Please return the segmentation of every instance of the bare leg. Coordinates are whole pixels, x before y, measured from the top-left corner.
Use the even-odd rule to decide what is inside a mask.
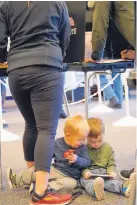
[[[41,171],[37,171],[36,174],[36,193],[40,195],[43,195],[45,191],[46,190],[48,185],[49,173],[47,172]]]

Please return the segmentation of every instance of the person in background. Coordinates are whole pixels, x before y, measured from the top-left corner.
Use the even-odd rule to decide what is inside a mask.
[[[122,40],[126,41],[125,40],[124,38],[123,40],[123,36],[121,41],[121,35],[120,33],[116,27],[112,19],[110,19],[109,27],[108,30],[108,34],[105,48],[104,53],[104,59],[108,59],[119,58],[121,49],[118,53],[116,49],[117,49],[119,50],[121,46],[120,43],[121,45]],[[123,98],[123,87],[121,78],[121,74],[120,73],[114,81],[113,80],[113,85],[110,85],[106,87],[103,91],[103,96],[104,94],[105,99],[109,101],[108,106],[108,107],[113,108],[119,109],[122,108]],[[105,85],[107,85],[109,81],[108,80],[106,75],[100,75],[100,85],[102,89]],[[116,38],[119,42],[119,46],[116,48],[115,45],[114,38]],[[114,78],[117,74],[118,73],[112,72],[111,77]]]
[[[92,52],[90,61],[97,62],[102,62],[103,60],[104,50],[107,38],[107,30],[109,26],[110,15],[121,33],[125,38],[128,42],[129,44],[135,48],[136,43],[135,36],[135,17],[134,2],[132,1],[125,1],[127,2],[121,1],[107,1],[103,2],[97,1],[94,3],[93,10],[93,18],[92,37]],[[113,16],[111,15],[113,10]]]
[[[121,57],[121,51],[129,47],[129,44],[119,31],[116,26],[112,18],[110,18],[110,21],[108,30],[108,34],[105,48],[104,53],[104,58],[113,59],[120,59]],[[114,86],[109,85],[108,87],[104,89],[103,94],[104,92],[104,96],[109,102],[108,106],[112,108],[118,108],[116,109],[122,108],[123,100],[123,87],[122,83],[121,74],[119,74],[117,78],[114,80],[113,85]],[[100,75],[100,79],[101,87],[104,87],[108,82],[107,76],[105,75]],[[114,78],[117,74],[118,73],[112,72],[112,78]],[[133,49],[133,48],[131,45],[130,47]]]
[[[110,21],[110,17],[115,23],[121,33],[129,43],[129,44],[135,48],[135,33],[134,2],[132,1],[123,2],[121,1],[106,1],[104,2],[97,1],[92,4],[93,11],[93,16],[92,37],[92,52],[91,57],[90,59],[86,59],[85,62],[103,63],[104,51],[107,39],[108,29]],[[115,80],[114,85],[114,91],[111,86],[110,86],[104,90],[105,95],[109,101],[109,106],[113,108],[121,108],[122,106],[123,96],[122,83],[119,75],[119,77]],[[108,82],[105,76],[103,74],[100,78],[101,80],[101,87],[103,87]],[[114,78],[115,74],[113,74]]]
[[[0,4],[0,64],[7,62],[8,64],[8,76],[11,93],[25,121],[25,129],[23,139],[23,144],[24,156],[28,169],[35,166],[36,176],[36,186],[30,201],[30,205],[36,205],[41,204],[46,205],[50,203],[51,205],[60,204],[67,204],[71,201],[72,197],[70,194],[57,194],[48,188],[48,182],[50,170],[54,149],[54,143],[58,121],[62,106],[63,88],[63,79],[61,71],[62,71],[63,62],[70,40],[71,30],[68,12],[65,2],[49,1],[25,1],[21,2],[5,1]],[[8,35],[11,41],[9,53],[7,52]]]

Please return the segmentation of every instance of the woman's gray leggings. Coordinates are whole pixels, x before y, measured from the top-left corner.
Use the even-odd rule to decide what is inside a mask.
[[[35,165],[36,171],[43,171],[50,172],[50,168],[54,149],[54,143],[58,121],[62,105],[63,89],[63,80],[62,73],[56,68],[44,66],[33,66],[16,69],[12,71],[8,74],[9,78],[9,84],[12,95],[25,121],[25,130],[23,138],[23,144],[25,160],[28,161],[34,161]]]

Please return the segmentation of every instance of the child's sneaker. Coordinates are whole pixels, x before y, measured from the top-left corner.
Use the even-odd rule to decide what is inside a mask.
[[[30,184],[24,183],[24,181],[22,175],[17,173],[18,174],[14,173],[13,172],[11,168],[8,168],[7,171],[7,179],[9,186],[11,189],[15,188],[19,188],[24,187],[22,188],[29,189],[30,188]]]
[[[94,180],[93,189],[94,187],[95,195],[96,197],[99,201],[104,199],[105,195],[104,188],[104,182],[103,178],[99,177],[98,177]]]
[[[7,170],[7,179],[10,189],[17,188],[18,187],[16,183],[16,174],[12,172],[12,170],[13,169],[9,168]]]
[[[34,191],[35,187],[35,183],[31,183],[29,190],[29,194],[31,195]]]
[[[72,199],[72,196],[69,194],[64,194],[62,195],[58,194],[52,190],[50,189],[51,190],[46,190],[45,194],[43,196],[39,196],[39,195],[35,193],[35,191],[33,192],[32,199],[30,202],[30,205],[65,205],[70,203]]]
[[[134,183],[135,185],[134,181],[135,177],[133,177],[137,174],[133,173],[132,173],[129,180],[123,183],[122,188],[122,192],[128,199],[130,196],[131,189],[132,190],[136,188],[137,187],[133,187],[135,186]]]
[[[134,168],[130,170],[121,170],[119,174],[121,179],[124,180],[128,180],[133,172],[134,172]]]

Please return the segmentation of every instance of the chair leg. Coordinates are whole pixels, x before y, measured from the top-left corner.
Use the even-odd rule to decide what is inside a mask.
[[[100,104],[104,103],[102,101],[101,91],[100,84],[100,78],[99,74],[96,74],[97,80],[98,94],[99,104]]]

